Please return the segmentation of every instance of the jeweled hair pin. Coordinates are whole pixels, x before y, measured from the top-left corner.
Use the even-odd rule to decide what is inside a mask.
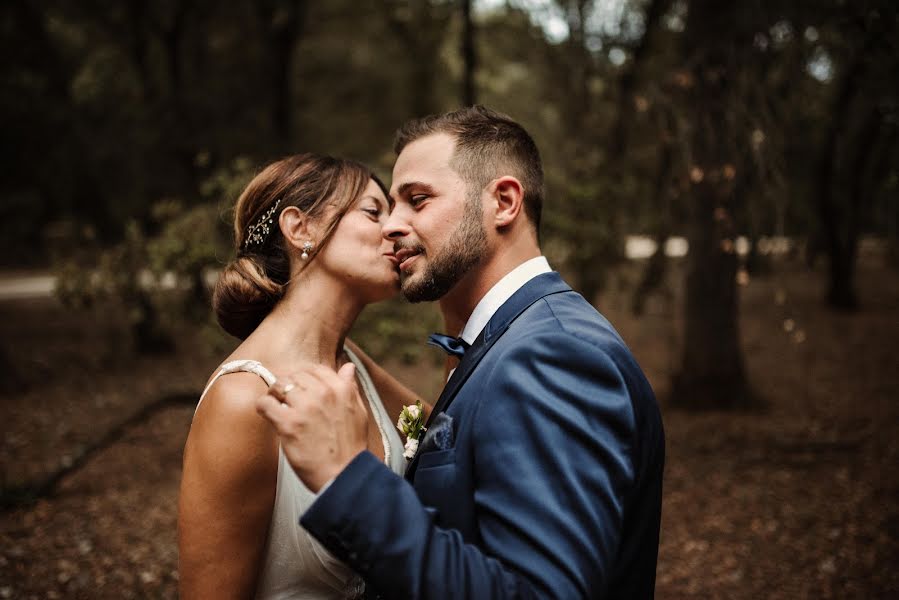
[[[247,234],[244,244],[244,248],[248,249],[254,246],[261,245],[265,242],[271,230],[274,214],[280,203],[281,199],[278,199],[268,211],[257,221],[248,227]]]

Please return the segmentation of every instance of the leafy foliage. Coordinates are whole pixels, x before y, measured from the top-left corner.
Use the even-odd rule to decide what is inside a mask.
[[[160,3],[95,1],[13,0],[0,7],[3,56],[0,73],[7,85],[0,97],[0,123],[5,137],[0,182],[8,192],[2,209],[4,258],[40,262],[65,254],[63,296],[83,300],[116,297],[135,306],[135,332],[147,321],[208,320],[208,278],[229,255],[225,210],[255,169],[282,155],[308,149],[361,159],[386,177],[393,161],[390,142],[396,126],[412,116],[458,107],[471,63],[478,100],[514,116],[532,132],[544,156],[547,185],[543,245],[552,262],[591,300],[603,290],[609,271],[623,255],[624,234],[647,234],[659,241],[708,229],[728,248],[734,236],[786,235],[810,239],[808,247],[828,254],[834,285],[851,291],[854,254],[861,233],[899,238],[899,215],[895,208],[899,135],[895,4],[885,0],[816,3],[775,0],[717,8],[707,0],[634,0],[476,3],[474,61],[461,50],[466,23],[459,3],[442,0],[384,0],[377,2],[278,0],[254,3],[175,0]],[[403,338],[407,314],[397,306],[380,310],[375,328]],[[663,256],[649,264],[638,293],[650,295],[665,269]],[[143,280],[172,284],[161,295]],[[705,207],[700,187],[720,197]]]

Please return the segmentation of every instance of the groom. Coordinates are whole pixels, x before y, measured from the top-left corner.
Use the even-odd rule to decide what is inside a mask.
[[[437,341],[460,358],[432,412],[418,452],[402,480],[365,449],[366,414],[354,387],[352,365],[336,373],[310,367],[295,374],[288,394],[273,390],[258,400],[258,409],[278,428],[284,451],[299,476],[319,496],[300,523],[330,551],[363,576],[370,592],[388,598],[652,598],[659,537],[664,441],[661,419],[653,393],[629,350],[607,320],[551,270],[540,250],[538,239],[544,177],[538,150],[529,134],[513,120],[481,106],[407,123],[398,133],[391,195],[395,203],[383,234],[394,242],[404,293],[411,302],[438,300],[446,322],[462,334]]]

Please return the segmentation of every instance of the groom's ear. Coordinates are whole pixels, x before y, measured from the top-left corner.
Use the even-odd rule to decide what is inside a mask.
[[[488,188],[495,210],[493,217],[494,225],[499,229],[505,228],[513,224],[523,210],[524,191],[521,182],[513,176],[504,176],[490,182]]]
[[[279,218],[279,227],[288,245],[296,249],[302,250],[304,242],[317,242],[313,225],[308,216],[298,208],[294,206],[289,206],[281,211]]]

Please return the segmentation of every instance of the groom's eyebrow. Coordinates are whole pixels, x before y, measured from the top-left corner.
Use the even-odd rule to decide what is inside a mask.
[[[434,190],[431,186],[425,183],[417,181],[413,181],[411,182],[407,182],[400,185],[397,190],[397,196],[401,197],[407,195],[410,189],[415,188],[427,194],[433,194]]]

